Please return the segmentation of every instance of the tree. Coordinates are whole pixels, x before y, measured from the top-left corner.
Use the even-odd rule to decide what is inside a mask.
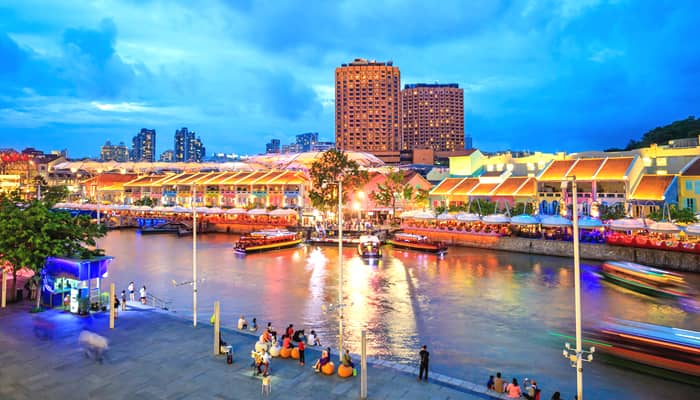
[[[36,280],[41,288],[40,281],[41,271],[48,256],[59,256],[79,258],[88,258],[103,254],[103,250],[96,248],[96,238],[104,236],[106,230],[104,226],[92,224],[88,215],[73,217],[66,211],[55,211],[50,208],[53,204],[38,200],[34,200],[28,203],[21,203],[18,199],[4,196],[0,200],[0,261],[12,264],[13,284],[11,293],[15,293],[18,270],[25,267],[34,271]],[[39,295],[37,295],[37,309],[39,306]]]
[[[377,184],[377,190],[369,194],[370,198],[374,200],[378,204],[392,209],[392,215],[396,215],[396,202],[400,199],[405,199],[406,195],[410,201],[413,188],[404,183],[405,177],[404,171],[400,170],[391,170],[386,176],[386,180],[384,184]]]
[[[654,211],[649,214],[649,218],[655,221],[661,221],[670,218],[670,220],[674,222],[685,223],[693,223],[697,221],[697,220],[693,211],[689,209],[679,209],[674,203],[668,207],[668,213],[665,213],[663,208]]]
[[[600,219],[603,220],[607,220],[620,219],[626,216],[624,205],[618,203],[611,206],[605,205],[600,205],[599,209]]]
[[[155,206],[155,202],[156,203],[152,198],[148,197],[143,197],[145,198],[139,199],[134,201],[134,205],[139,206],[147,206],[151,207]]]
[[[333,184],[339,180],[341,180],[343,188],[343,195],[342,202],[345,203],[347,193],[365,184],[368,179],[368,175],[366,171],[360,170],[357,162],[348,159],[347,154],[338,150],[332,149],[323,153],[320,159],[316,161],[312,164],[309,172],[312,186],[309,193],[309,197],[314,207],[323,211],[331,209],[338,205],[338,197],[336,185]]]

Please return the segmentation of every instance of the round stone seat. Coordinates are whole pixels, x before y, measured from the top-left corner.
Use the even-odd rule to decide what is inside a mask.
[[[258,352],[262,352],[264,350],[268,350],[269,346],[267,343],[260,342],[256,342],[255,346],[255,350]]]
[[[282,347],[280,350],[279,355],[281,358],[289,358],[291,354],[291,349]]]
[[[341,364],[338,368],[337,372],[339,377],[344,378],[350,377],[353,376],[353,368],[349,366],[343,365]]]
[[[281,348],[277,346],[274,346],[270,348],[269,352],[271,357],[279,357]]]
[[[335,371],[335,367],[333,361],[329,362],[323,366],[322,365],[321,371],[326,375],[333,375],[333,374]]]
[[[299,349],[295,347],[291,351],[291,358],[297,360],[300,358]]]

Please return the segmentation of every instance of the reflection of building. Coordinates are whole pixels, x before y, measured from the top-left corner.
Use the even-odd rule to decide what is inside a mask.
[[[119,145],[112,145],[110,141],[106,141],[105,145],[101,147],[100,158],[101,161],[110,161],[125,162],[129,160],[129,150],[127,146],[122,142],[119,143]]]
[[[273,139],[268,143],[266,145],[266,154],[279,153],[280,153],[280,140],[278,139]]]
[[[424,84],[407,84],[401,92],[402,106],[402,130],[403,138],[401,147],[403,150],[419,148],[431,148],[436,151],[450,151],[461,150],[465,149],[464,124],[464,94],[457,84]]]
[[[206,151],[201,141],[201,139],[196,137],[196,133],[193,131],[188,131],[188,127],[184,127],[176,131],[174,139],[174,162],[201,162],[205,156]]]
[[[155,129],[150,129],[142,128],[140,132],[132,139],[132,148],[131,161],[138,161],[155,162],[156,133]]]
[[[398,152],[401,146],[400,81],[400,70],[390,62],[380,62],[356,59],[348,64],[344,64],[335,71],[335,86],[336,113],[335,118],[336,148],[342,150],[353,150],[373,153],[390,152]]]

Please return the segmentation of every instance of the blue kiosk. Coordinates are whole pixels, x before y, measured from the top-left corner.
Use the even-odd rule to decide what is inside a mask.
[[[59,257],[47,257],[42,274],[43,281],[42,290],[42,305],[49,307],[56,307],[63,306],[69,309],[71,313],[86,314],[90,309],[101,306],[100,292],[102,279],[107,277],[109,265],[114,258],[110,256],[102,256],[89,259],[78,259]]]

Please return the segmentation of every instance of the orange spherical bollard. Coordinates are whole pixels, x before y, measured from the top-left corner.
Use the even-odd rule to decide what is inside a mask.
[[[298,360],[300,357],[299,353],[299,349],[295,347],[291,351],[291,358]]]
[[[279,354],[281,358],[289,358],[291,353],[291,350],[288,348],[284,348],[284,347],[280,349],[280,353]]]
[[[333,362],[331,361],[326,364],[321,368],[322,372],[326,375],[332,375],[335,371],[335,367]]]
[[[348,377],[353,376],[353,368],[349,366],[343,365],[341,364],[338,368],[337,372],[339,377],[343,378],[347,378]]]

